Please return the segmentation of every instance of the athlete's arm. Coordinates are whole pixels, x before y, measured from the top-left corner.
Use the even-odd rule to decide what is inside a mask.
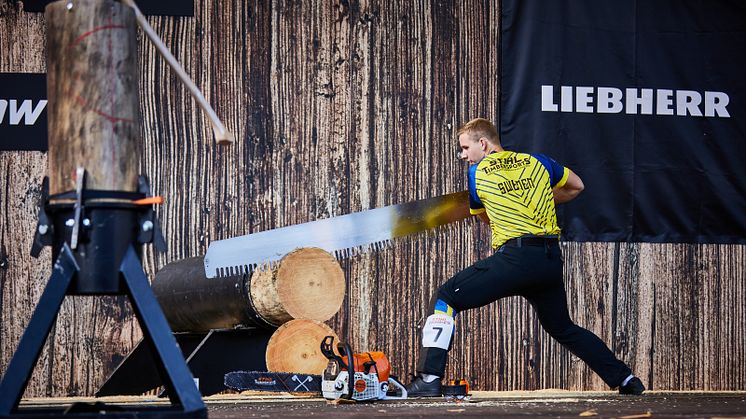
[[[571,170],[567,169],[569,172],[569,176],[563,186],[554,188],[553,191],[554,199],[555,203],[564,203],[570,201],[578,196],[583,191],[584,185],[581,179]]]
[[[490,224],[490,220],[485,210],[485,212],[478,213],[477,216],[481,221],[482,221],[487,224]]]

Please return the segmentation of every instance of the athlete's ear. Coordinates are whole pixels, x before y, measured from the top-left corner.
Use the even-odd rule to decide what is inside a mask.
[[[480,137],[479,141],[481,150],[484,152],[486,152],[488,148],[488,140],[484,137]]]

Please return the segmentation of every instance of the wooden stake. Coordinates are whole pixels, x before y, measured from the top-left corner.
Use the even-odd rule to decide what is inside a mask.
[[[47,41],[47,79],[50,194],[55,194],[75,189],[76,167],[84,167],[87,172],[86,188],[125,191],[136,191],[141,147],[141,126],[139,110],[137,48],[135,16],[131,9],[111,0],[75,0],[74,2],[58,1],[47,5],[45,14]]]

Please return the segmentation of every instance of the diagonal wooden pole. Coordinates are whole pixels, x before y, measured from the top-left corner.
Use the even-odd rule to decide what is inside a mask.
[[[129,6],[134,10],[137,21],[150,40],[151,40],[160,54],[177,74],[181,81],[185,84],[192,95],[197,101],[199,105],[211,121],[215,137],[218,144],[223,145],[231,145],[235,140],[233,134],[228,131],[200,90],[186,73],[182,67],[150,25],[133,0],[122,0],[123,3]]]

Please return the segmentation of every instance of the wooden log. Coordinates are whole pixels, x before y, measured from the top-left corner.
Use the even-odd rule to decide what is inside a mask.
[[[75,2],[57,1],[47,6],[45,15],[47,35],[47,78],[50,194],[56,194],[75,189],[76,167],[87,169],[87,189],[136,191],[139,167],[141,130],[138,90],[138,59],[135,15],[131,8],[110,0],[76,0]]]
[[[336,259],[332,255],[320,248],[299,248],[283,257],[275,269],[258,271],[252,276],[251,299],[257,310],[265,320],[278,326],[292,319],[309,319],[326,321],[339,311],[344,297],[345,289],[344,273]]]
[[[240,326],[256,325],[258,321],[254,315],[247,290],[248,278],[243,275],[210,279],[205,276],[203,257],[195,257],[181,260],[168,264],[157,273],[152,283],[152,287],[173,332],[206,332],[212,329],[225,329]]]
[[[328,359],[321,353],[320,345],[325,336],[334,336],[334,342],[338,342],[339,338],[329,326],[319,321],[307,319],[294,319],[284,324],[275,331],[269,340],[266,352],[266,364],[269,372],[288,372],[308,374],[321,374],[328,363]]]
[[[251,275],[240,275],[218,278],[206,278],[204,270],[203,257],[190,258],[170,263],[158,272],[151,286],[173,331],[180,332],[199,332],[216,329],[258,325],[273,328],[295,318],[305,318],[322,321],[328,320],[340,309],[345,292],[344,273],[334,257],[320,248],[302,248],[291,252],[282,259],[275,270],[258,271]]]

